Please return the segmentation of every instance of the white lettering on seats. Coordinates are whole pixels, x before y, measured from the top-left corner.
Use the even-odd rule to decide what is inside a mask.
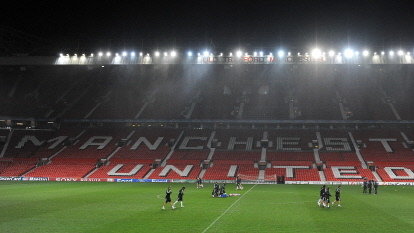
[[[186,165],[186,167],[182,170],[179,169],[173,165],[166,165],[159,175],[164,177],[168,175],[167,174],[172,170],[173,171],[182,177],[187,177],[192,169],[193,167],[193,165]]]
[[[89,146],[98,146],[97,149],[104,149],[107,145],[112,139],[112,136],[94,136],[92,137],[80,147],[81,150],[85,149]]]
[[[130,149],[132,150],[136,150],[142,143],[146,145],[148,149],[152,150],[156,150],[158,148],[162,141],[164,137],[158,137],[154,143],[153,144],[145,137],[140,137],[133,145]]]
[[[414,181],[414,172],[411,170],[407,168],[403,167],[385,167],[384,169],[386,173],[387,173],[390,178],[395,179],[406,179],[404,180],[413,179]],[[406,176],[399,176],[396,174],[395,174],[394,170],[402,170],[408,175]]]
[[[111,176],[132,176],[136,174],[143,166],[142,164],[139,164],[134,167],[130,172],[124,173],[118,173],[118,171],[125,165],[123,164],[118,164],[110,170],[107,174]]]
[[[346,174],[358,174],[358,172],[355,168],[354,166],[332,166],[331,169],[335,178],[338,179],[362,179],[362,176],[358,175],[343,175]]]

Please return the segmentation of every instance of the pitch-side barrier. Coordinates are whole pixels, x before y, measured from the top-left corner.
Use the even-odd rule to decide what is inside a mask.
[[[68,182],[107,182],[130,183],[196,183],[196,180],[184,179],[136,179],[114,178],[82,178],[60,177],[56,178],[42,177],[0,177],[0,181],[45,181]],[[334,181],[285,181],[285,184],[299,184],[322,185],[362,185],[362,182],[356,182]],[[278,184],[274,181],[252,180],[245,180],[241,183],[246,184]],[[414,182],[379,182],[379,185],[397,185],[414,186]],[[203,183],[235,183],[235,180],[203,180]]]

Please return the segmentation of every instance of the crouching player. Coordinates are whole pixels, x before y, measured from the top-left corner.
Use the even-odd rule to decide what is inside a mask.
[[[179,202],[180,202],[182,208],[183,206],[184,208],[183,203],[183,198],[185,187],[182,187],[179,191],[177,200],[176,200],[172,206],[174,207],[172,208],[175,208],[175,204]]]
[[[341,207],[341,196],[340,198],[341,192],[341,185],[339,185],[336,190],[335,193],[335,200],[332,204],[332,207],[336,202],[338,203],[338,207]]]

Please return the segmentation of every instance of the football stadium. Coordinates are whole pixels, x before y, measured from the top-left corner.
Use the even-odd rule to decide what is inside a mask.
[[[409,46],[363,46],[339,43],[334,46],[314,42],[312,46],[246,46],[236,45],[219,48],[213,45],[189,48],[182,46],[154,46],[137,49],[119,49],[109,46],[104,49],[62,49],[53,53],[5,54],[0,46],[0,232],[277,232],[414,232],[414,50]]]

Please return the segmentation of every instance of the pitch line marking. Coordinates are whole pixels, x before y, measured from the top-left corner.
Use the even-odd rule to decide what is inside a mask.
[[[218,217],[206,228],[201,232],[204,233],[208,231],[214,224],[230,210],[235,204],[239,201],[249,192],[258,184],[253,185],[246,193],[245,193],[231,205]]]

